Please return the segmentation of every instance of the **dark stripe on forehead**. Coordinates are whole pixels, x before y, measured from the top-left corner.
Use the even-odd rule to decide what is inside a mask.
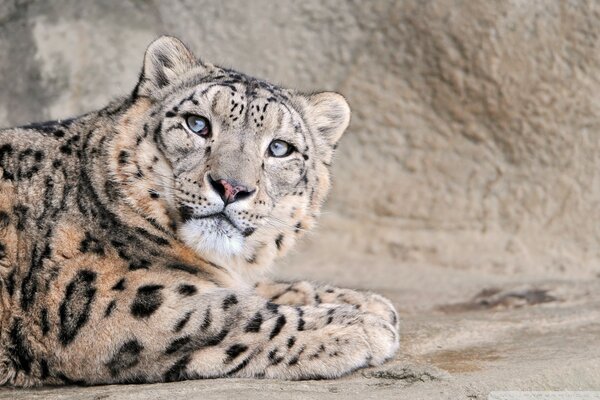
[[[278,114],[277,125],[276,129],[279,130],[280,130],[283,124],[283,119],[285,114],[283,113],[281,109],[278,109]]]
[[[210,108],[211,112],[215,113],[218,103],[221,98],[223,92],[221,91],[217,91],[214,95],[212,99]]]
[[[220,82],[210,83],[210,79],[209,81],[197,84],[198,85],[187,85],[183,84],[176,87],[171,93],[172,94],[176,93],[179,90],[186,90],[186,92],[192,89],[192,93],[188,96],[182,99],[177,103],[177,107],[181,107],[189,102],[193,103],[195,105],[199,105],[198,100],[206,95],[208,91],[217,86],[222,86]],[[204,87],[200,90],[197,86],[202,86],[205,84],[209,85]]]

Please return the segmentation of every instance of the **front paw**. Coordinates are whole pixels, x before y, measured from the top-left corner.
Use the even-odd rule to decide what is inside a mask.
[[[394,356],[399,348],[399,334],[397,328],[392,325],[386,320],[374,314],[368,314],[362,315],[363,328],[367,337],[371,352],[371,358],[368,365],[375,366],[380,365]]]
[[[352,305],[361,312],[374,314],[386,320],[397,332],[399,328],[399,320],[397,311],[390,300],[380,295],[372,293],[358,291],[350,289],[345,289],[325,287],[320,294],[323,302],[328,303],[336,303]]]
[[[368,293],[366,295],[367,299],[363,307],[362,311],[374,314],[379,316],[389,323],[393,328],[397,333],[399,329],[399,319],[398,314],[394,306],[390,300],[383,296],[376,294]]]

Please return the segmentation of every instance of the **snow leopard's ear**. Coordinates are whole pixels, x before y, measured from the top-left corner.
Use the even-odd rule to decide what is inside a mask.
[[[173,82],[179,77],[197,66],[202,66],[201,62],[197,60],[190,50],[177,38],[169,36],[162,36],[150,44],[145,53],[143,69],[138,83],[135,90],[134,95],[139,96],[153,97],[159,91]]]
[[[348,126],[349,125],[351,112],[348,104],[345,98],[340,94],[333,92],[322,92],[306,96],[306,115],[308,123],[323,137],[330,146],[334,146],[338,141]]]

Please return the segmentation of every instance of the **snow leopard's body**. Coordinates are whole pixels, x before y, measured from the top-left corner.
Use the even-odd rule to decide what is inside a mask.
[[[207,377],[271,377],[289,379],[338,376],[363,366],[380,363],[393,355],[398,346],[398,321],[391,303],[379,296],[301,282],[279,283],[261,281],[260,274],[312,224],[329,186],[329,167],[334,147],[349,122],[349,109],[341,96],[331,93],[302,95],[235,72],[197,61],[178,40],[163,36],[148,48],[141,77],[132,95],[77,119],[0,130],[0,383],[14,385],[82,383],[156,382]],[[198,134],[189,125],[205,129]]]

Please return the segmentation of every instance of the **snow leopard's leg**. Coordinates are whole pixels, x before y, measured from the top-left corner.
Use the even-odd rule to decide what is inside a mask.
[[[381,295],[349,289],[340,288],[328,285],[317,284],[306,281],[286,282],[260,281],[255,287],[257,294],[271,302],[283,305],[309,305],[332,304],[345,304],[353,306],[363,312],[372,313],[383,318],[397,330],[399,327],[399,320],[397,312],[391,301]]]
[[[48,359],[52,376],[55,370],[72,380],[89,384],[125,382],[154,382],[213,377],[261,377],[287,379],[335,378],[361,367],[380,364],[394,355],[398,347],[398,336],[395,329],[387,320],[371,313],[364,313],[349,305],[324,304],[313,306],[288,306],[274,304],[254,294],[229,289],[198,287],[188,280],[179,282],[164,280],[160,283],[146,283],[138,286],[128,285],[109,316],[102,316],[96,323],[85,325],[68,346],[56,346],[61,350]]]

